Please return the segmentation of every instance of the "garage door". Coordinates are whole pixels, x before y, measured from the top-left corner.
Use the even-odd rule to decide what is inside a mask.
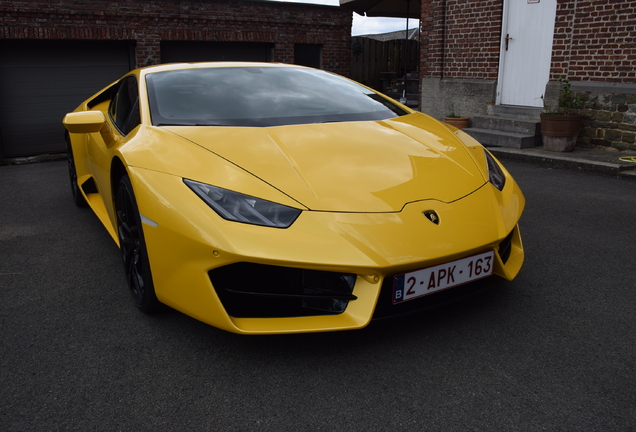
[[[61,123],[64,114],[75,109],[81,102],[130,70],[132,44],[127,41],[38,41],[0,40],[0,144],[5,158],[65,151],[64,129]]]
[[[273,43],[249,42],[207,42],[175,41],[165,41],[161,43],[161,55],[162,63],[187,62],[216,61],[247,61],[268,62],[272,61]]]

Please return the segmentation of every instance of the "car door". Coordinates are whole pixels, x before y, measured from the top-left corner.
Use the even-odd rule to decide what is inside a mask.
[[[108,129],[101,132],[89,135],[87,152],[90,162],[92,174],[98,190],[111,220],[115,221],[115,213],[113,205],[110,175],[111,164],[117,148],[124,145],[131,131],[135,129],[140,123],[139,100],[139,90],[136,76],[131,75],[122,79],[120,83],[112,89],[112,96],[105,113]]]

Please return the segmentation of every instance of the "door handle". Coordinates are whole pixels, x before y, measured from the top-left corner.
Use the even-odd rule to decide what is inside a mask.
[[[508,51],[509,44],[509,40],[511,40],[514,38],[509,37],[509,34],[507,34],[505,40],[505,50]]]

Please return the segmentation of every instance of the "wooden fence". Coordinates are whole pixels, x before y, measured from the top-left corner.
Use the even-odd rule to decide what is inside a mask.
[[[404,77],[404,44],[408,42],[407,60],[407,73],[417,72],[419,64],[419,42],[415,40],[392,40],[383,42],[365,37],[352,37],[352,55],[351,78],[379,91],[385,91],[385,87],[389,85],[392,79]]]

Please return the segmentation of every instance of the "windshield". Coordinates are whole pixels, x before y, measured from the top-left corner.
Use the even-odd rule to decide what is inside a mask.
[[[146,78],[153,125],[268,126],[345,121],[383,120],[407,114],[403,109],[371,91],[351,81],[325,71],[290,67],[227,67],[178,70],[148,74]]]

